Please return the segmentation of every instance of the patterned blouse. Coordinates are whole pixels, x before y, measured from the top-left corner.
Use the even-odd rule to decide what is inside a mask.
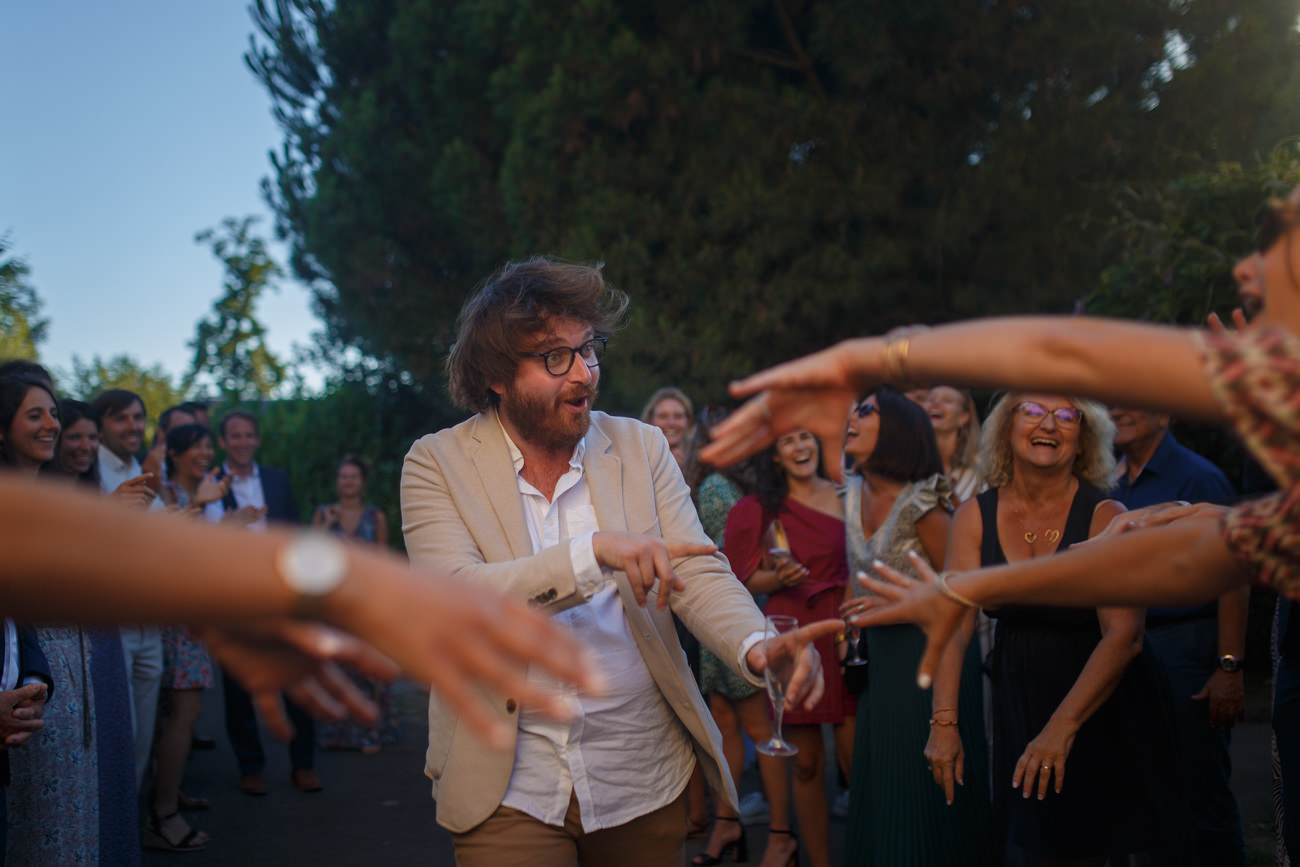
[[[1277,493],[1242,503],[1230,510],[1224,520],[1225,543],[1232,554],[1256,571],[1258,581],[1294,598],[1300,598],[1300,337],[1275,329],[1229,335],[1194,332],[1200,345],[1210,385],[1215,397],[1248,449],[1280,487]]]

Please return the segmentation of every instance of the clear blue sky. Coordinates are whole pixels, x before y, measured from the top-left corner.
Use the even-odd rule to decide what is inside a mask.
[[[195,232],[218,225],[225,216],[263,215],[257,229],[271,238],[272,218],[260,195],[260,180],[271,172],[268,154],[280,141],[267,94],[242,62],[253,26],[244,0],[126,0],[110,3],[75,0],[58,3],[6,3],[0,16],[5,45],[0,58],[0,233],[8,236],[12,254],[25,259],[52,328],[41,350],[43,362],[70,371],[72,356],[129,354],[145,365],[161,364],[176,378],[189,366],[188,340],[221,291],[221,268],[209,250],[194,243]],[[271,347],[286,359],[294,342],[304,343],[317,327],[304,287],[288,279],[261,304]],[[286,265],[286,250],[275,246],[276,258]]]

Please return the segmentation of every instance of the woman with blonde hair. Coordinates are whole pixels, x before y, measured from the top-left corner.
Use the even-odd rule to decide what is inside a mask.
[[[1158,756],[1159,689],[1145,665],[1129,666],[1142,651],[1144,609],[1007,605],[987,613],[999,622],[990,664],[994,686],[993,788],[996,828],[1008,855],[1027,865],[1102,864],[1109,857],[1150,851],[1161,844],[1160,808],[1167,804],[1149,784],[1158,774],[1143,773]],[[1100,403],[1052,395],[1012,393],[1001,398],[985,423],[979,468],[992,487],[958,509],[950,534],[945,569],[960,570],[1050,556],[1101,532],[1125,508],[1105,495],[1114,471],[1113,423]],[[963,751],[959,731],[966,720],[937,712],[926,754],[936,782],[949,793],[962,778]],[[935,706],[957,708],[957,665],[969,637],[973,610],[960,640],[951,643],[934,683]]]
[[[955,506],[965,502],[985,487],[976,466],[979,455],[980,423],[974,400],[970,391],[943,385],[930,388],[923,406],[932,423],[944,469],[950,485]]]
[[[664,433],[672,453],[680,467],[685,470],[689,455],[694,415],[693,404],[683,391],[675,387],[663,387],[654,392],[646,403],[640,416],[642,421],[659,428]]]

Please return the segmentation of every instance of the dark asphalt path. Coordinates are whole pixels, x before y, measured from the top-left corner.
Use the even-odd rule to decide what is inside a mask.
[[[319,751],[316,765],[325,787],[321,793],[303,794],[290,786],[287,748],[267,736],[269,795],[251,798],[239,792],[237,770],[221,724],[221,691],[208,690],[200,730],[218,740],[218,749],[192,754],[185,785],[188,794],[212,799],[211,812],[189,814],[191,823],[208,831],[214,839],[207,850],[193,853],[145,852],[144,867],[207,867],[214,864],[241,867],[281,867],[285,865],[420,865],[452,867],[451,837],[436,825],[429,783],[422,773],[427,730],[422,717],[423,697],[409,688],[397,698],[404,711],[401,743],[370,757],[353,752]],[[1233,739],[1234,782],[1246,827],[1255,826],[1256,852],[1266,843],[1272,815],[1268,725],[1253,723],[1238,727]],[[841,860],[844,824],[833,818],[831,827],[834,862]],[[765,827],[749,828],[752,864],[761,857]],[[688,843],[688,859],[702,848],[703,840]]]

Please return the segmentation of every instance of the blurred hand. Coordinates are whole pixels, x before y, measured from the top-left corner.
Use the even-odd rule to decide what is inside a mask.
[[[1193,700],[1208,702],[1207,710],[1209,725],[1227,732],[1237,723],[1245,720],[1244,677],[1240,671],[1231,673],[1216,669],[1199,692],[1192,696]]]
[[[142,473],[142,474],[127,480],[120,484],[109,496],[113,501],[125,505],[146,508],[151,505],[156,496],[152,483],[154,476],[150,473]]]
[[[260,507],[245,506],[225,513],[222,518],[222,522],[231,524],[235,526],[246,527],[264,518],[267,513],[267,506]]]
[[[42,683],[32,683],[10,690],[0,692],[0,743],[5,749],[19,747],[26,743],[33,733],[44,727],[43,712],[48,693],[46,685]]]
[[[194,505],[201,507],[209,503],[221,500],[225,497],[229,490],[233,477],[229,475],[218,478],[222,470],[218,467],[214,467],[200,482],[194,498]]]
[[[858,573],[857,580],[875,595],[858,598],[865,611],[850,617],[849,622],[858,628],[901,623],[915,623],[926,634],[927,644],[918,668],[917,682],[920,688],[928,689],[947,643],[958,631],[966,608],[942,595],[934,582],[936,574],[926,561],[914,552],[909,552],[909,558],[923,580],[917,581],[877,560],[872,567],[882,578],[873,578],[862,572]]]
[[[234,675],[250,694],[270,732],[287,742],[294,734],[283,704],[282,692],[313,716],[335,722],[349,716],[365,724],[375,724],[380,711],[334,663],[344,662],[373,677],[390,682],[399,674],[396,664],[361,641],[329,627],[285,619],[230,629],[203,628],[196,631],[227,672]]]
[[[811,431],[821,441],[823,466],[828,476],[836,481],[842,481],[841,456],[844,444],[847,414],[854,402],[866,389],[853,375],[847,342],[769,369],[731,384],[730,393],[736,398],[753,397],[746,404],[713,429],[711,443],[701,449],[700,460],[715,466],[727,466],[768,447],[780,436],[793,430],[804,429]]]
[[[935,781],[944,791],[945,801],[949,806],[953,803],[956,785],[964,785],[964,749],[957,726],[931,726],[930,735],[924,750],[924,754]]]

